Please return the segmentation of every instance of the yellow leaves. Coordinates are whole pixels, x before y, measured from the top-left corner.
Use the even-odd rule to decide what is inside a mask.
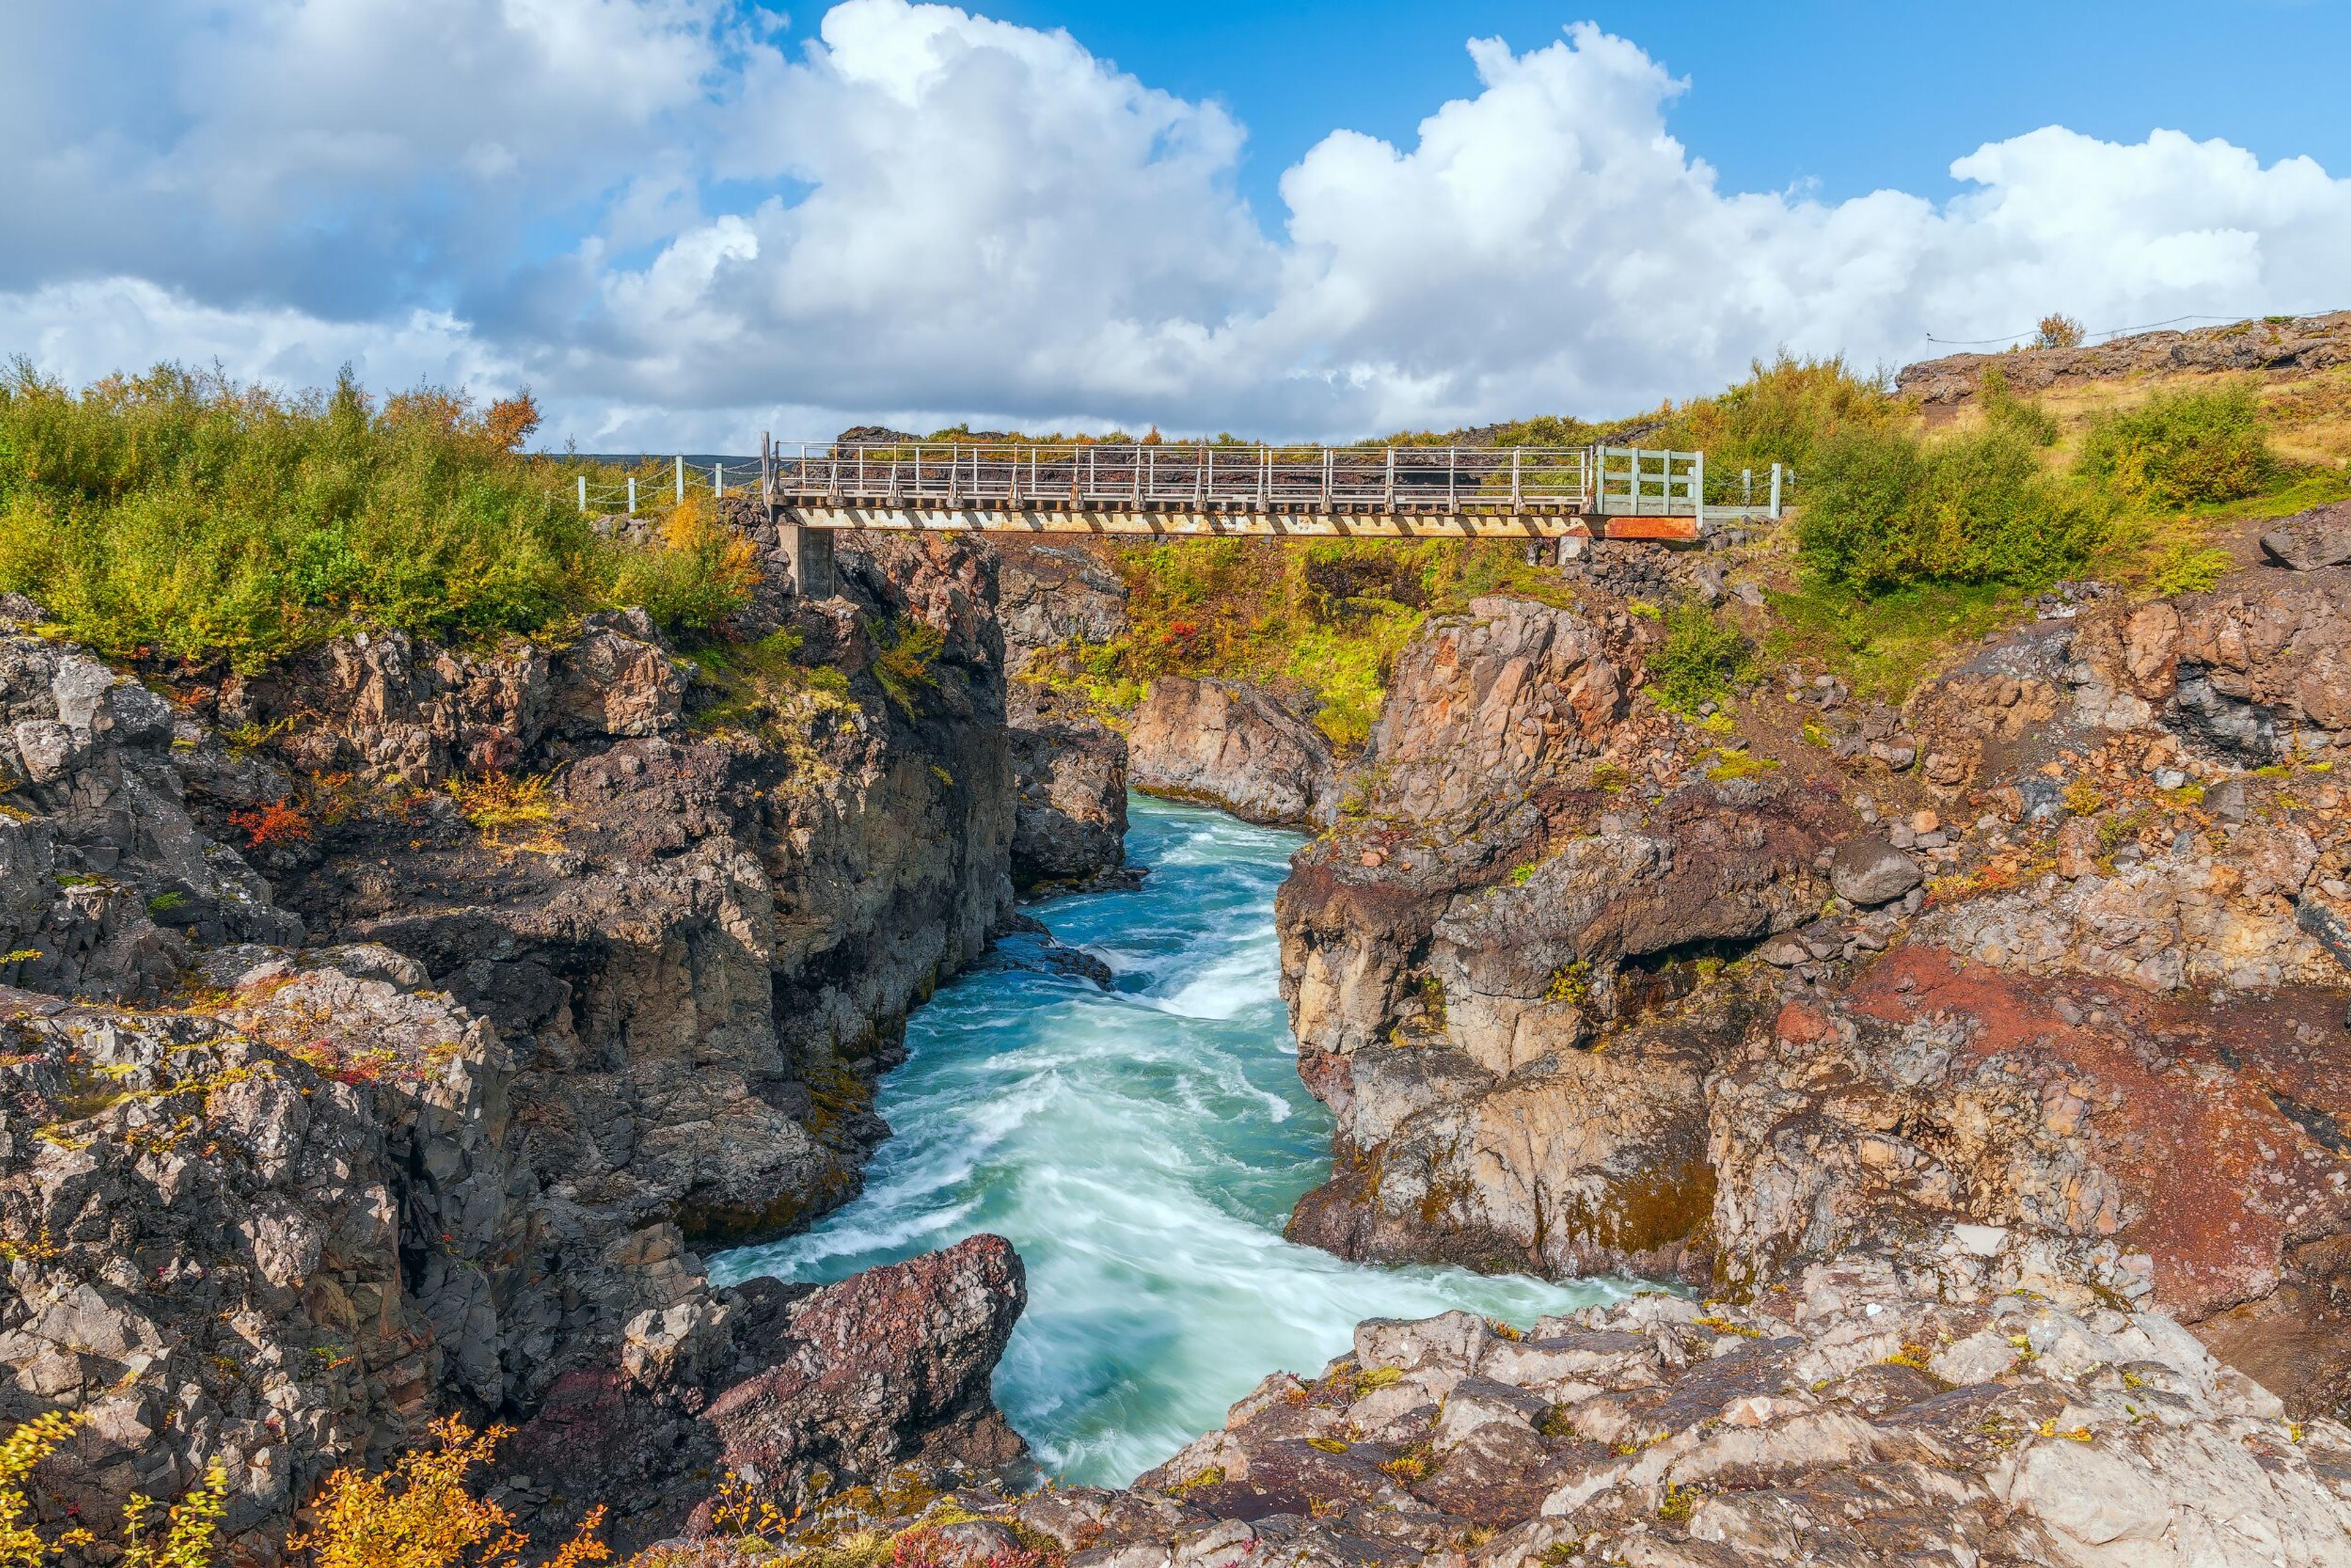
[[[511,1516],[497,1504],[473,1497],[465,1482],[469,1470],[488,1463],[495,1448],[512,1429],[497,1425],[477,1434],[460,1417],[452,1415],[431,1427],[436,1447],[407,1453],[389,1471],[373,1477],[341,1469],[330,1475],[317,1501],[315,1528],[287,1540],[289,1552],[307,1554],[313,1568],[519,1568],[529,1537],[513,1529]],[[581,1521],[578,1533],[554,1558],[555,1568],[577,1568],[610,1558],[610,1548],[595,1537],[606,1511],[599,1506]]]
[[[226,1475],[214,1464],[198,1487],[156,1518],[161,1505],[143,1494],[131,1494],[123,1505],[124,1532],[116,1568],[208,1568],[214,1560],[218,1528],[225,1511]],[[39,1568],[57,1548],[86,1548],[97,1543],[91,1531],[78,1528],[63,1532],[55,1543],[44,1542],[26,1516],[29,1504],[25,1487],[35,1467],[73,1433],[82,1418],[78,1415],[52,1411],[17,1427],[0,1445],[0,1568]]]

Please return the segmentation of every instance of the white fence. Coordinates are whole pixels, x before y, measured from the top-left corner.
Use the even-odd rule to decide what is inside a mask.
[[[1708,473],[1704,454],[1606,445],[1556,448],[1415,445],[1301,446],[1153,443],[1050,444],[919,442],[900,444],[770,444],[763,459],[671,459],[662,476],[574,477],[574,500],[584,513],[637,516],[643,508],[681,505],[692,495],[742,496],[800,507],[1019,510],[1377,511],[1397,513],[1582,513],[1614,517],[1719,517],[1779,516],[1794,477],[1775,463],[1767,472]]]

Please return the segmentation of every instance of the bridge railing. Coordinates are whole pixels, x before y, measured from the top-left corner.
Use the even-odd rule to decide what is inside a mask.
[[[1584,448],[1485,448],[1396,445],[1353,447],[1152,444],[1006,444],[917,443],[889,446],[831,444],[777,449],[776,498],[788,505],[907,507],[1189,508],[1208,511],[1259,508],[1418,510],[1583,510],[1590,507],[1593,469]]]
[[[791,507],[865,509],[1267,510],[1478,514],[1564,513],[1631,517],[1695,517],[1719,518],[1773,516],[1792,494],[1793,472],[1708,469],[1703,454],[1634,447],[1478,447],[1400,444],[1343,446],[1154,443],[1055,444],[916,442],[893,444],[838,443],[773,445],[771,463],[755,457],[645,460],[626,470],[606,464],[573,481],[581,511],[633,516],[683,503],[690,495],[767,497]]]

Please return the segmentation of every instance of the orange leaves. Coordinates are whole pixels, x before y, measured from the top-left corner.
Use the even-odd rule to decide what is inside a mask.
[[[298,806],[282,800],[261,807],[231,812],[230,822],[246,835],[246,848],[256,851],[294,844],[309,839],[312,831],[311,824]]]
[[[501,1506],[473,1496],[465,1485],[468,1471],[488,1462],[496,1445],[512,1430],[498,1425],[476,1434],[461,1416],[452,1416],[432,1425],[435,1447],[403,1455],[390,1471],[373,1477],[342,1469],[329,1476],[316,1502],[316,1528],[288,1539],[289,1552],[306,1554],[313,1568],[517,1568],[530,1543]],[[576,1568],[610,1559],[610,1548],[597,1538],[606,1511],[600,1506],[588,1513],[574,1538],[552,1559],[557,1568]]]

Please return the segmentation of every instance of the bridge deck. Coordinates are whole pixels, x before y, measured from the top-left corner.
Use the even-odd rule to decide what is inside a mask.
[[[833,444],[772,447],[762,458],[762,493],[794,521],[814,528],[1189,536],[1558,538],[1604,530],[1618,537],[1695,538],[1704,479],[1701,455],[1607,447],[1255,446],[1227,444],[915,444],[891,445]]]

